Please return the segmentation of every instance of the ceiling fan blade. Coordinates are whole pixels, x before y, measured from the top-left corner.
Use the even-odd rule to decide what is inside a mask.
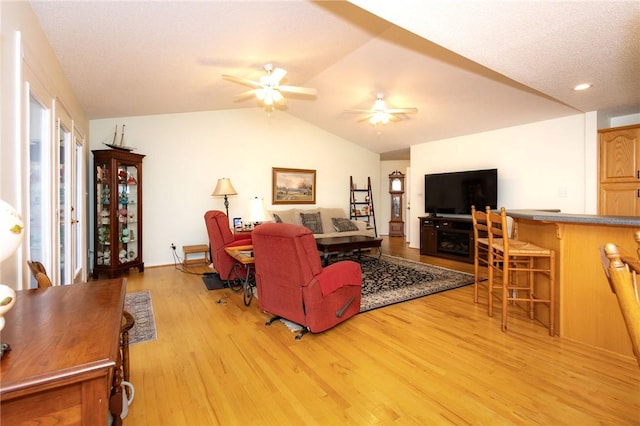
[[[234,101],[239,101],[255,96],[256,92],[256,89],[253,89],[246,91],[234,96]]]
[[[347,109],[343,111],[349,113],[362,113],[371,115],[375,113],[375,111],[366,109]]]
[[[368,121],[374,115],[370,114],[361,117],[356,120],[359,122]]]
[[[241,84],[251,87],[255,88],[259,88],[263,86],[258,82],[244,78],[225,74],[223,74],[222,77],[223,79]]]
[[[402,114],[417,113],[419,109],[411,107],[413,108],[395,108],[387,109],[386,112],[392,114]]]
[[[313,96],[317,95],[317,89],[313,88],[308,88],[295,86],[281,85],[277,87],[281,92],[299,94]]]
[[[271,75],[272,81],[276,83],[276,84],[280,82],[284,77],[287,73],[287,71],[281,68],[277,67],[272,71]]]

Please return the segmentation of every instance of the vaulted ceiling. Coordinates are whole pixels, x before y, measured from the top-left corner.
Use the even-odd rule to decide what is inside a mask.
[[[31,0],[32,6],[79,100],[90,119],[199,111],[259,107],[253,98],[235,102],[233,98],[248,88],[221,78],[224,73],[258,80],[268,62],[288,70],[283,84],[318,88],[316,98],[288,97],[285,111],[320,128],[391,158],[420,143],[596,110],[600,116],[618,116],[640,112],[640,1],[544,1],[471,0],[344,1],[47,1]],[[377,93],[383,93],[389,107],[417,107],[419,112],[402,121],[375,128],[344,110],[371,108]],[[573,91],[573,85],[586,82],[594,86],[583,92]]]

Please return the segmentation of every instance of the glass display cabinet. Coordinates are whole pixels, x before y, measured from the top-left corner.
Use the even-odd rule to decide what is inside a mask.
[[[142,239],[142,163],[144,155],[136,154],[124,150],[111,149],[107,150],[94,150],[94,222],[95,226],[94,241],[93,278],[97,278],[101,274],[106,274],[111,278],[119,275],[131,268],[137,267],[140,272],[144,271]]]

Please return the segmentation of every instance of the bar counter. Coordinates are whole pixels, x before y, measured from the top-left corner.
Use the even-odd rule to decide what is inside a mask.
[[[633,233],[640,229],[640,217],[572,214],[535,210],[507,210],[508,215],[514,219],[514,234],[518,239],[529,241],[556,251],[557,315],[558,332],[561,337],[580,342],[620,354],[626,357],[633,357],[631,342],[615,296],[611,291],[602,266],[599,246],[611,242],[619,246],[622,252],[631,255],[636,253],[637,246]],[[539,317],[546,318],[546,314]]]

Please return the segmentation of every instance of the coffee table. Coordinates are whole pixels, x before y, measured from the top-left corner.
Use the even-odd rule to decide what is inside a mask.
[[[323,265],[327,266],[329,262],[329,255],[332,253],[342,253],[357,250],[358,260],[360,259],[362,249],[369,248],[378,248],[380,257],[382,252],[381,247],[382,239],[368,236],[357,235],[355,236],[336,237],[318,238],[316,239],[317,249],[323,253]]]

